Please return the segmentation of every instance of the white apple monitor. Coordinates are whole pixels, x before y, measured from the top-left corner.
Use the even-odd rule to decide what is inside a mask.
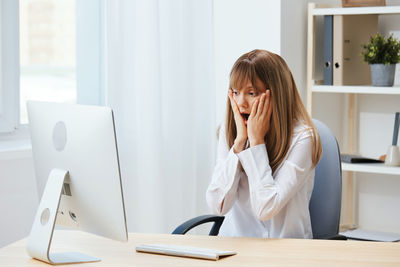
[[[41,199],[28,240],[27,248],[28,254],[34,258],[53,264],[58,264],[99,261],[100,259],[78,253],[50,253],[50,246],[55,224],[61,225],[118,240],[127,241],[127,230],[118,156],[114,123],[112,110],[106,107],[40,102],[27,102],[34,164],[39,195]]]

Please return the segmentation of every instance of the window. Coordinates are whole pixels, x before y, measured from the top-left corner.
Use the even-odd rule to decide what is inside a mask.
[[[26,105],[26,101],[31,100],[58,102],[76,103],[77,88],[76,77],[76,39],[75,0],[20,0],[19,12],[20,68],[20,124],[28,123]]]
[[[0,133],[5,133],[14,131],[18,123],[18,111],[16,107],[18,107],[19,70],[18,57],[18,1],[4,0],[0,2]]]
[[[8,0],[0,0],[0,133],[9,133],[19,129],[21,124],[27,123],[26,108],[26,100],[37,100],[101,105],[105,103],[104,82],[104,33],[105,29],[103,21],[104,0]]]

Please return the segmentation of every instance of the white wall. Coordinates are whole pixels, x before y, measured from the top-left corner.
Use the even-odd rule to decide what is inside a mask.
[[[36,185],[34,178],[32,157],[5,158],[1,156],[0,152],[0,237],[0,247],[15,241],[28,235],[31,227],[38,203],[38,199]]]
[[[217,94],[216,103],[216,125],[219,125],[224,119],[227,95],[229,84],[229,73],[236,59],[245,53],[255,49],[265,49],[280,54],[281,38],[280,28],[281,0],[272,0],[268,1],[262,0],[214,0],[214,41],[216,81]]]
[[[281,56],[284,58],[292,72],[302,99],[306,100],[306,54],[307,46],[305,36],[307,32],[307,20],[305,19],[307,12],[307,0],[283,0],[281,4]]]

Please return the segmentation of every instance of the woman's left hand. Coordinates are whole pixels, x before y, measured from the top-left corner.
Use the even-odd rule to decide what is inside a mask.
[[[264,139],[269,130],[270,126],[270,121],[272,110],[272,102],[271,93],[268,89],[265,93],[263,93],[256,103],[253,104],[251,112],[248,121],[247,126],[248,136],[249,142],[251,147],[261,144],[264,144]]]

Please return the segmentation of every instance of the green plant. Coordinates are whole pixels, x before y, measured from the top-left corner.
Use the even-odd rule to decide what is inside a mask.
[[[370,43],[362,45],[363,49],[361,53],[365,62],[369,64],[383,64],[387,65],[399,63],[400,61],[400,41],[391,35],[387,38],[386,38],[378,33],[374,36],[370,36]]]

